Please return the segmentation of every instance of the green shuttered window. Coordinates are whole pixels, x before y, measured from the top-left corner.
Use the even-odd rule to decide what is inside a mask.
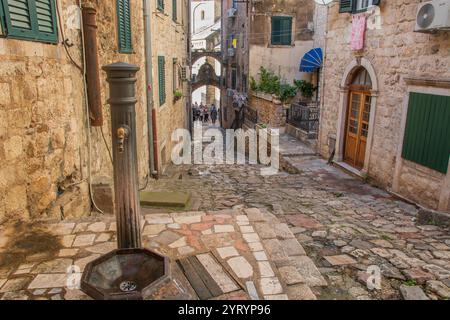
[[[292,17],[280,16],[272,16],[272,26],[271,45],[292,45]]]
[[[410,97],[403,149],[403,158],[443,173],[447,173],[450,153],[450,97],[436,95],[417,93],[410,93]]]
[[[165,57],[163,56],[158,56],[158,73],[159,93],[159,101],[161,107],[166,101],[166,87],[165,66]]]
[[[340,7],[339,8],[339,13],[343,13],[350,12],[350,14],[353,10],[353,0],[340,0],[339,2]]]
[[[172,17],[173,21],[177,21],[177,0],[172,0]]]
[[[32,40],[51,43],[57,43],[58,39],[58,31],[55,0],[0,0],[0,4],[1,8],[0,13],[2,21],[2,27],[4,27],[7,37],[22,39]]]
[[[157,0],[157,9],[161,11],[164,11],[164,0]]]
[[[118,27],[118,37],[119,53],[132,53],[133,51],[132,41],[131,22],[130,0],[117,0],[117,5]]]

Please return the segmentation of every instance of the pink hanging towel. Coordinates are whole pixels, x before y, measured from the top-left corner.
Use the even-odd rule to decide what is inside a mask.
[[[366,17],[363,13],[362,15],[353,15],[352,20],[352,24],[351,45],[351,49],[356,51],[357,50],[362,50],[364,47],[364,42],[366,26]]]

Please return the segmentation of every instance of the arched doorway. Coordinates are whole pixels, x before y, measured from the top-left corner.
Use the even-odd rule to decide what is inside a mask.
[[[344,148],[344,161],[348,164],[358,169],[362,169],[365,163],[366,151],[369,132],[371,110],[372,98],[371,94],[372,86],[372,82],[368,71],[363,67],[359,67],[354,73],[353,78],[349,85],[349,101],[346,118],[346,126]]]

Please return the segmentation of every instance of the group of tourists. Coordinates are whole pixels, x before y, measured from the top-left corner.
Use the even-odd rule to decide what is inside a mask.
[[[218,111],[217,107],[213,104],[209,107],[205,105],[204,106],[202,102],[199,106],[197,102],[193,105],[193,113],[194,121],[201,121],[199,122],[207,123],[211,120],[212,124],[215,125],[217,121],[218,115]]]

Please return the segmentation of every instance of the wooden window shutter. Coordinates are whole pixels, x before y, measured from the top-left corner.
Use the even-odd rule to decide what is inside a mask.
[[[57,32],[56,11],[56,7],[55,9],[56,3],[52,0],[35,0],[36,4],[37,23],[39,35],[39,39],[43,40],[47,40],[50,42],[57,42]]]
[[[35,40],[52,43],[56,43],[58,40],[58,36],[56,10],[56,5],[55,0],[1,0],[3,7],[6,32],[8,37],[24,39]]]
[[[339,13],[347,13],[347,12],[351,13],[353,10],[353,0],[340,0],[339,3]]]
[[[447,173],[450,153],[450,97],[436,95],[417,93],[410,93],[410,97],[402,156],[405,159],[435,170],[445,174]]]
[[[272,17],[272,36],[271,43],[274,44],[280,44],[281,42],[281,21],[280,17]]]
[[[133,49],[132,42],[131,21],[130,0],[117,0],[117,6],[118,28],[118,32],[119,52],[124,53],[132,53]]]
[[[166,93],[165,72],[165,57],[163,56],[158,56],[158,73],[159,93],[159,98],[160,106],[164,105],[166,101]]]
[[[281,43],[284,45],[291,45],[292,43],[292,17],[283,17],[283,18],[281,21]]]
[[[5,22],[5,18],[3,9],[3,5],[1,1],[0,2],[0,36],[6,35],[6,28],[4,22]]]
[[[157,9],[161,11],[164,11],[164,0],[157,0]]]
[[[177,0],[172,0],[172,17],[173,21],[177,21]]]

